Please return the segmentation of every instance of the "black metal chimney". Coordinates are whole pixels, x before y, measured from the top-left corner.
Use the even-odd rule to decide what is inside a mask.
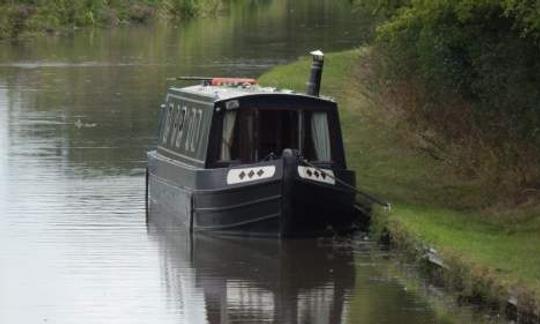
[[[319,96],[323,66],[324,64],[324,54],[321,50],[311,51],[310,53],[313,59],[312,61],[310,78],[307,84],[307,94],[314,96]]]

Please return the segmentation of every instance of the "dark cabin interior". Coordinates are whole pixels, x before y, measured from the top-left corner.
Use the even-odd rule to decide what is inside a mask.
[[[326,112],[316,112],[294,109],[264,108],[266,109],[239,109],[225,112],[222,122],[221,143],[217,159],[217,167],[235,164],[244,164],[279,158],[284,149],[288,148],[300,151],[303,157],[309,160],[330,162],[332,158],[332,149],[330,132]]]
[[[273,156],[280,156],[282,151],[286,148],[297,149],[299,148],[299,141],[298,112],[289,110],[259,110],[258,113],[257,123],[258,144],[258,159],[265,159],[270,158]]]

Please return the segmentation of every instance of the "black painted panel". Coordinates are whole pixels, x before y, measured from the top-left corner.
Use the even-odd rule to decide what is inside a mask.
[[[243,187],[221,191],[205,192],[196,192],[194,198],[194,204],[195,208],[217,208],[231,206],[253,202],[263,199],[267,199],[281,195],[281,181],[275,181],[272,183],[247,185]]]
[[[252,204],[236,208],[217,210],[202,210],[195,209],[194,222],[194,228],[203,227],[210,227],[218,229],[228,227],[234,227],[253,222],[258,222],[270,218],[279,218],[281,207],[281,198],[276,198],[271,200]]]

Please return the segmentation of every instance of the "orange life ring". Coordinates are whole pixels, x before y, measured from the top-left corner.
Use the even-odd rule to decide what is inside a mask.
[[[212,78],[210,84],[213,86],[249,86],[257,84],[257,80],[249,78]]]

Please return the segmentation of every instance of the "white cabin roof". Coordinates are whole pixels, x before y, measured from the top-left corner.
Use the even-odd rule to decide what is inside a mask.
[[[280,89],[272,87],[262,87],[257,85],[244,87],[245,86],[222,86],[200,85],[193,86],[178,88],[180,87],[171,87],[170,90],[201,96],[209,97],[215,99],[212,101],[219,101],[239,97],[253,95],[276,94],[280,94],[295,95],[305,97],[309,97],[334,102],[333,98],[327,97],[326,96],[314,97],[303,93],[299,93],[288,89]]]

